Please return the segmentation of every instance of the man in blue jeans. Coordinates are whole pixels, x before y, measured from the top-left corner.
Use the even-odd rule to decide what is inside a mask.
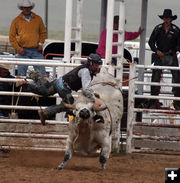
[[[91,87],[91,82],[94,76],[98,73],[99,73],[101,68],[102,62],[101,58],[99,54],[92,54],[94,53],[90,54],[87,60],[87,63],[80,65],[61,77],[55,80],[50,83],[47,81],[40,82],[42,81],[40,79],[36,78],[37,82],[34,82],[30,83],[24,80],[17,82],[18,86],[21,85],[27,85],[27,90],[28,90],[39,95],[48,96],[58,93],[61,98],[62,98],[62,102],[58,105],[54,105],[38,111],[41,121],[42,124],[45,125],[45,120],[59,112],[66,112],[70,113],[72,111],[69,111],[65,108],[63,103],[73,104],[74,103],[74,99],[72,95],[72,90],[77,91],[81,89],[85,95],[93,100],[97,106],[100,106],[101,104],[99,100],[95,99],[94,93]],[[95,119],[99,122],[104,122],[103,117],[99,115],[96,115]]]
[[[18,58],[27,59],[44,59],[44,58],[41,52],[38,52],[37,48],[23,48],[26,54],[24,55],[18,54]],[[26,76],[27,71],[28,67],[28,65],[18,65],[18,76]],[[42,74],[40,75],[46,76],[46,74],[45,67],[43,66],[38,66],[40,65],[37,66],[35,65],[33,66],[34,70],[40,70],[38,71]]]
[[[43,59],[42,50],[43,52],[43,44],[46,38],[46,29],[43,22],[41,17],[31,11],[34,8],[35,4],[31,2],[29,1],[31,0],[24,0],[20,3],[18,3],[18,7],[22,12],[12,21],[9,33],[9,39],[11,44],[18,54],[18,58],[29,59]],[[18,75],[21,76],[26,76],[28,65],[18,65]],[[45,68],[44,66],[33,66],[35,70],[39,70],[42,75],[44,76],[46,75]]]

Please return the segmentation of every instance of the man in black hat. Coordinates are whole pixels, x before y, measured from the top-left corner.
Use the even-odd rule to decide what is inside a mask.
[[[172,13],[171,9],[165,9],[163,13],[163,15],[159,15],[159,16],[163,21],[163,23],[156,26],[153,31],[148,42],[151,49],[154,53],[152,55],[152,62],[153,62],[155,66],[172,66],[177,67],[179,66],[177,58],[177,55],[180,51],[180,29],[175,24],[171,24],[173,20],[177,19],[177,15],[172,15]],[[161,75],[163,70],[159,70],[153,69],[152,73],[152,77],[151,81],[154,82],[160,82]],[[171,70],[173,81],[175,83],[180,83],[180,72],[176,70]],[[158,95],[160,90],[160,86],[151,86],[151,95]],[[160,108],[158,100],[150,100],[150,108]],[[178,87],[174,87],[173,90],[174,96],[179,97],[180,97],[180,88]],[[180,101],[174,101],[174,106],[176,110],[180,110]]]

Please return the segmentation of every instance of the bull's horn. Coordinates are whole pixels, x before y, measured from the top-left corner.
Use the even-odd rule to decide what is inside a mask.
[[[107,106],[103,106],[105,105],[99,107],[96,105],[93,106],[93,107],[96,112],[106,110],[107,108]]]
[[[65,108],[74,110],[75,109],[75,105],[74,104],[70,104],[64,103],[63,104]]]

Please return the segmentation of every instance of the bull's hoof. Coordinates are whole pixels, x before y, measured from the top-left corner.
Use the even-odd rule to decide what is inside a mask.
[[[64,168],[59,166],[54,169],[58,170],[62,170]]]
[[[61,164],[55,168],[58,170],[62,170],[64,168],[64,164]]]
[[[102,164],[101,168],[103,169],[101,170],[106,170],[106,165],[104,164]]]

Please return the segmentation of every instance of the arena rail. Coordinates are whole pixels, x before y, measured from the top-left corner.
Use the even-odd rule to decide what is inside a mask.
[[[126,149],[127,153],[140,152],[147,153],[176,154],[180,154],[180,111],[174,109],[172,105],[172,100],[180,100],[180,97],[175,97],[169,92],[165,93],[167,94],[162,94],[158,96],[151,96],[150,93],[144,92],[137,94],[136,89],[138,85],[142,85],[144,90],[146,86],[151,86],[151,85],[164,87],[168,88],[175,87],[180,87],[180,84],[171,83],[171,81],[163,83],[164,82],[157,83],[149,81],[151,77],[150,75],[148,82],[147,79],[144,81],[138,81],[135,79],[130,79],[135,77],[139,69],[143,70],[144,74],[148,70],[152,69],[173,70],[179,70],[179,67],[169,67],[137,65],[133,63],[130,66],[129,88],[128,105],[128,113],[127,136],[127,144]],[[139,98],[147,100],[151,99],[155,99],[163,101],[166,101],[166,106],[168,102],[168,106],[165,107],[161,107],[161,109],[149,109],[148,106],[142,107],[141,108],[135,107],[135,99]],[[137,121],[136,114],[140,112],[142,116],[141,121]]]

